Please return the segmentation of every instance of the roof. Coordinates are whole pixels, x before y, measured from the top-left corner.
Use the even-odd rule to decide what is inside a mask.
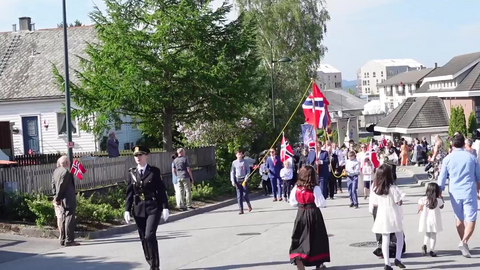
[[[55,29],[48,29],[15,33],[11,32],[4,33],[0,33],[0,101],[7,101],[31,99],[43,99],[60,97],[64,96],[56,84],[52,70],[52,65],[55,65],[63,74],[64,68],[63,28],[57,28]],[[75,55],[86,56],[85,51],[88,42],[94,42],[97,40],[94,26],[84,26],[80,27],[68,27],[68,39],[70,74],[72,74],[73,69],[78,69],[80,65],[80,61]],[[75,82],[75,76],[70,76],[71,80]]]
[[[346,111],[354,111],[356,110],[363,111],[366,101],[363,100],[343,90],[326,90],[322,92],[328,101],[330,106],[328,106],[329,112]]]
[[[332,73],[340,73],[340,71],[334,67],[330,65],[326,64],[321,64],[317,70],[317,72]]]
[[[423,69],[411,71],[404,72],[397,75],[387,80],[382,83],[378,84],[378,86],[397,85],[401,83],[405,84],[408,83],[416,83],[421,80],[431,72],[435,69],[432,68],[426,68],[428,69]]]
[[[380,59],[378,60],[371,60],[377,63],[381,64],[385,66],[402,66],[419,67],[424,66],[415,60],[411,59]]]
[[[438,97],[409,97],[401,104],[390,113],[377,124],[378,127],[389,128],[403,128],[407,129],[418,128],[441,127],[449,126],[449,118],[442,99]]]
[[[480,52],[474,52],[476,53],[471,53],[457,56],[453,58],[442,67],[437,69],[433,72],[426,77],[437,77],[442,76],[453,75],[457,73],[475,61],[480,59]]]
[[[416,93],[430,93],[451,92],[474,91],[480,91],[480,63],[475,64],[469,71],[468,69],[466,76],[458,84],[455,88],[447,87],[449,88],[429,89],[430,85],[430,82],[425,82],[420,88],[416,90]],[[424,78],[430,77],[436,70],[426,77]]]

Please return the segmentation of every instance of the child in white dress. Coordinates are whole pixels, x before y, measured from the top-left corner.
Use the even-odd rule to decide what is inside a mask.
[[[370,204],[373,206],[377,206],[377,213],[372,232],[382,235],[382,251],[384,258],[385,265],[384,270],[391,270],[389,258],[389,252],[390,234],[394,233],[397,240],[396,245],[396,254],[394,264],[400,268],[406,268],[401,261],[402,251],[404,240],[401,205],[404,195],[395,183],[393,177],[392,167],[387,164],[382,164],[377,170],[375,177],[374,184],[370,198]]]
[[[424,241],[424,245],[422,247],[422,254],[425,256],[427,253],[427,244],[430,243],[430,250],[429,254],[432,258],[437,256],[434,250],[436,242],[436,234],[443,230],[440,208],[442,210],[444,206],[444,202],[442,198],[440,198],[441,190],[437,183],[432,182],[427,185],[426,193],[425,196],[419,199],[418,204],[419,206],[418,213],[421,213],[419,224],[419,232],[425,233]]]

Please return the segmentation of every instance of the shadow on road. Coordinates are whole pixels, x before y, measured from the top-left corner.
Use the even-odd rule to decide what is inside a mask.
[[[219,266],[211,267],[191,268],[181,268],[181,270],[224,270],[235,269],[246,268],[250,268],[254,269],[256,267],[268,266],[272,266],[290,264],[290,262],[286,261],[277,261],[275,262],[264,262],[260,263],[242,264],[233,265]],[[274,269],[276,268],[272,268],[270,269]]]
[[[25,242],[27,241],[20,240],[16,240],[4,239],[0,238],[0,248],[4,248],[17,245]]]
[[[127,262],[106,262],[106,258],[98,257],[81,256],[71,257],[67,257],[59,256],[58,252],[54,254],[36,254],[16,252],[6,251],[0,251],[0,256],[12,258],[7,266],[2,263],[0,266],[1,269],[16,270],[32,269],[39,270],[63,270],[67,269],[72,270],[97,269],[114,270],[129,270],[140,266],[142,264]]]
[[[139,237],[120,238],[112,237],[111,238],[95,239],[96,240],[82,242],[82,246],[97,245],[107,244],[118,243],[140,242]],[[163,232],[159,235],[157,235],[157,240],[159,241],[173,239],[190,237],[192,236],[182,231],[173,231],[171,232]]]

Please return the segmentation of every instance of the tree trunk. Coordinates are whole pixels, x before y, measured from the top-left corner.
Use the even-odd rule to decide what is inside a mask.
[[[163,149],[167,151],[173,151],[173,142],[172,127],[172,123],[173,115],[169,110],[165,110],[163,118],[164,118],[163,129]]]

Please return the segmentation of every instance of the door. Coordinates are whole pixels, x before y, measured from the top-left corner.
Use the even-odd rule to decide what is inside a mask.
[[[39,135],[38,122],[38,118],[37,116],[33,116],[31,117],[23,117],[22,120],[23,139],[24,147],[24,154],[28,154],[30,149],[35,153],[39,153],[40,152],[39,141],[40,140]]]

